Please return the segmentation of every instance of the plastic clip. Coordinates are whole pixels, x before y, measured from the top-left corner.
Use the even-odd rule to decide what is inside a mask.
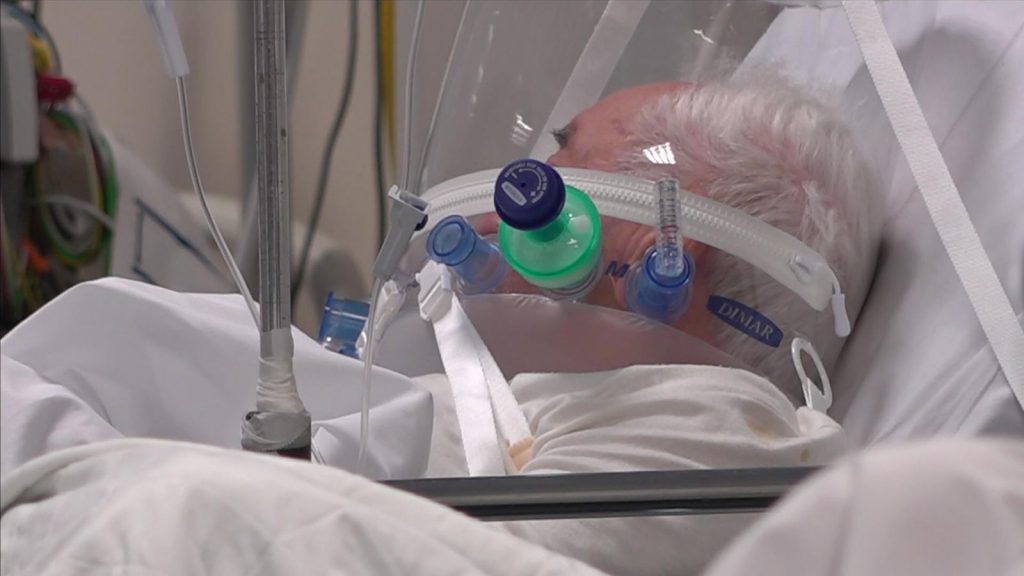
[[[420,315],[426,321],[435,322],[446,314],[450,308],[453,295],[452,288],[452,278],[447,266],[429,260],[421,271],[416,275],[420,288],[418,299]]]
[[[819,356],[809,341],[798,337],[792,340],[791,347],[791,355],[798,376],[800,380],[806,404],[810,409],[825,413],[831,407],[833,399],[832,391],[827,373]],[[814,381],[807,376],[801,357],[801,352],[805,353],[810,356],[821,380],[821,388],[815,385]]]
[[[389,217],[388,231],[374,265],[373,272],[375,277],[385,281],[392,279],[415,231],[422,229],[426,225],[428,203],[410,193],[393,186],[387,194],[392,202]]]

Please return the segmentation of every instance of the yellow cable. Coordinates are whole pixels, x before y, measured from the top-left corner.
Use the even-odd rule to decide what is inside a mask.
[[[396,108],[395,103],[394,69],[395,61],[395,5],[394,0],[381,0],[381,6],[378,39],[381,55],[382,92],[381,97],[383,101],[388,159],[388,170],[391,176],[391,181],[396,181],[396,141],[395,132],[396,128],[395,115]]]
[[[32,53],[32,59],[34,68],[37,73],[47,73],[52,70],[53,62],[52,54],[44,41],[35,35],[29,34],[29,42]]]

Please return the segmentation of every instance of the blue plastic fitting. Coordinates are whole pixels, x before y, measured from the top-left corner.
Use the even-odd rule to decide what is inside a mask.
[[[694,262],[689,253],[684,252],[684,266],[679,275],[673,277],[659,274],[656,268],[656,250],[653,246],[646,253],[642,260],[632,265],[626,277],[626,301],[630,310],[653,320],[667,324],[671,324],[678,320],[687,309],[691,299]]]
[[[333,292],[329,292],[326,300],[319,331],[318,342],[325,348],[353,358],[359,359],[356,344],[368,318],[369,312],[369,303],[362,301],[344,298],[336,298]]]
[[[474,294],[490,292],[499,285],[507,273],[508,265],[495,245],[478,234],[463,216],[454,215],[445,218],[438,223],[428,236],[426,248],[429,257],[436,262],[446,265],[453,270],[458,278],[458,289],[464,294]]]

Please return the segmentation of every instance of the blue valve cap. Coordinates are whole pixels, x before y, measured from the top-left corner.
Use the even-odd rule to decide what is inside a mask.
[[[328,294],[324,308],[318,337],[318,341],[322,346],[331,350],[358,359],[356,344],[369,315],[369,306],[367,302],[344,298],[336,298],[333,291]]]
[[[522,159],[509,164],[500,173],[495,183],[494,196],[495,209],[501,220],[513,228],[525,231],[539,229],[556,220],[562,211],[565,203],[566,191],[564,182],[556,170],[543,162],[531,159]]]
[[[675,277],[665,276],[658,273],[655,264],[656,252],[653,247],[648,250],[643,259],[632,266],[626,278],[626,301],[630,310],[656,321],[671,324],[678,320],[687,309],[691,300],[694,263],[689,253],[684,253],[684,268],[681,274]]]
[[[426,249],[431,259],[449,266],[458,266],[467,260],[473,251],[477,241],[477,234],[463,216],[453,215],[445,218],[437,224],[428,237]]]

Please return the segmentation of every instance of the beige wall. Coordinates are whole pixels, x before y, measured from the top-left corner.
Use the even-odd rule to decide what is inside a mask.
[[[143,2],[136,0],[47,0],[42,15],[60,49],[66,75],[73,78],[101,124],[132,149],[164,179],[182,189],[190,188],[183,153],[174,85],[163,70],[157,45]],[[191,67],[189,81],[194,130],[204,184],[211,193],[238,196],[249,181],[243,166],[249,143],[242,142],[239,105],[252,97],[251,85],[240,85],[239,49],[251,45],[249,29],[242,30],[237,0],[172,1]],[[293,217],[305,220],[311,205],[321,154],[339,100],[347,48],[348,3],[335,0],[311,1],[292,113],[293,154],[292,159]],[[348,248],[362,270],[368,270],[372,262],[376,233],[372,145],[373,39],[373,3],[360,2],[360,47],[355,88],[348,117],[335,152],[331,180],[320,229]]]

